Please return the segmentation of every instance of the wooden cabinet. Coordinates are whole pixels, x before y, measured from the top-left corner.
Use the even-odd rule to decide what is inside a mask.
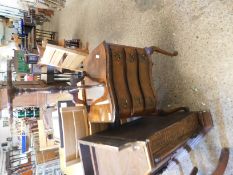
[[[145,174],[155,173],[168,162],[168,160],[172,159],[177,149],[190,143],[195,143],[197,142],[187,142],[189,141],[197,136],[207,132],[212,126],[212,121],[210,113],[206,112],[180,112],[167,116],[147,116],[146,118],[142,118],[123,125],[118,128],[101,132],[87,137],[80,140],[79,143],[84,170],[86,175],[90,175],[99,174],[103,175],[116,174],[126,175]]]

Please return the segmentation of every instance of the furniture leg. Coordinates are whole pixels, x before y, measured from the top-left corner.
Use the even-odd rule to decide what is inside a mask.
[[[165,55],[173,57],[173,56],[177,56],[178,54],[178,52],[177,51],[171,52],[169,52],[159,48],[160,47],[152,46],[151,47],[147,47],[145,48],[146,52],[148,55],[152,55],[154,53],[152,52],[157,52],[162,54]]]
[[[229,148],[223,148],[221,151],[221,152],[218,164],[215,170],[212,174],[213,175],[223,175],[226,169],[229,159]]]
[[[180,107],[176,108],[169,110],[166,111],[166,110],[159,109],[158,111],[158,115],[163,116],[164,116],[180,111],[189,112],[190,111],[188,107]]]
[[[197,175],[198,171],[198,168],[196,167],[194,167],[191,172],[190,175]]]

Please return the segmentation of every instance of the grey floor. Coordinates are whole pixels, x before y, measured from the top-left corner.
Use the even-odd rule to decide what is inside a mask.
[[[175,166],[163,174],[189,174],[193,166],[197,166],[200,170],[200,174],[209,174],[215,167],[222,147],[230,147],[232,152],[233,140],[233,50],[233,0],[126,0],[67,0],[67,7],[61,11],[56,13],[48,27],[59,32],[59,38],[80,38],[84,43],[88,40],[90,47],[90,51],[98,45],[103,40],[110,42],[142,47],[153,45],[172,51],[177,50],[180,54],[176,57],[171,58],[156,54],[153,55],[154,65],[153,71],[154,83],[157,90],[157,96],[159,100],[159,106],[166,108],[170,108],[183,105],[188,106],[193,110],[210,110],[213,116],[214,124],[214,128],[200,144],[190,154],[180,158],[180,164]],[[233,153],[231,153],[226,175],[233,175]]]

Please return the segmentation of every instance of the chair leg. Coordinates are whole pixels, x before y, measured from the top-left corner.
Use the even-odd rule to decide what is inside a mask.
[[[147,47],[145,48],[146,52],[148,55],[152,55],[154,53],[152,52],[157,52],[165,55],[173,57],[173,56],[177,56],[178,54],[178,52],[177,51],[171,52],[169,52],[159,48],[160,47],[152,46],[151,47]]]
[[[197,175],[198,171],[198,168],[196,167],[194,167],[191,172],[190,175]]]
[[[223,175],[226,169],[228,163],[229,157],[229,148],[223,148],[221,151],[221,153],[218,164],[215,170],[212,174],[213,175]]]
[[[228,163],[229,157],[229,148],[223,148],[221,151],[221,153],[218,164],[215,170],[211,175],[223,175],[226,169]],[[196,167],[194,167],[190,174],[191,175],[196,175],[198,172],[198,168]]]

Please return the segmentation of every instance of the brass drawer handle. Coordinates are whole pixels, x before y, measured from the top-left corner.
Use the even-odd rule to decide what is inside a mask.
[[[120,106],[123,108],[127,108],[128,107],[128,103],[127,99],[121,99],[120,102]]]
[[[115,53],[114,55],[114,59],[115,58],[117,62],[121,62],[120,61],[122,57],[123,56],[119,53]]]
[[[140,54],[139,57],[141,61],[145,62],[146,60],[146,55],[144,54]]]

